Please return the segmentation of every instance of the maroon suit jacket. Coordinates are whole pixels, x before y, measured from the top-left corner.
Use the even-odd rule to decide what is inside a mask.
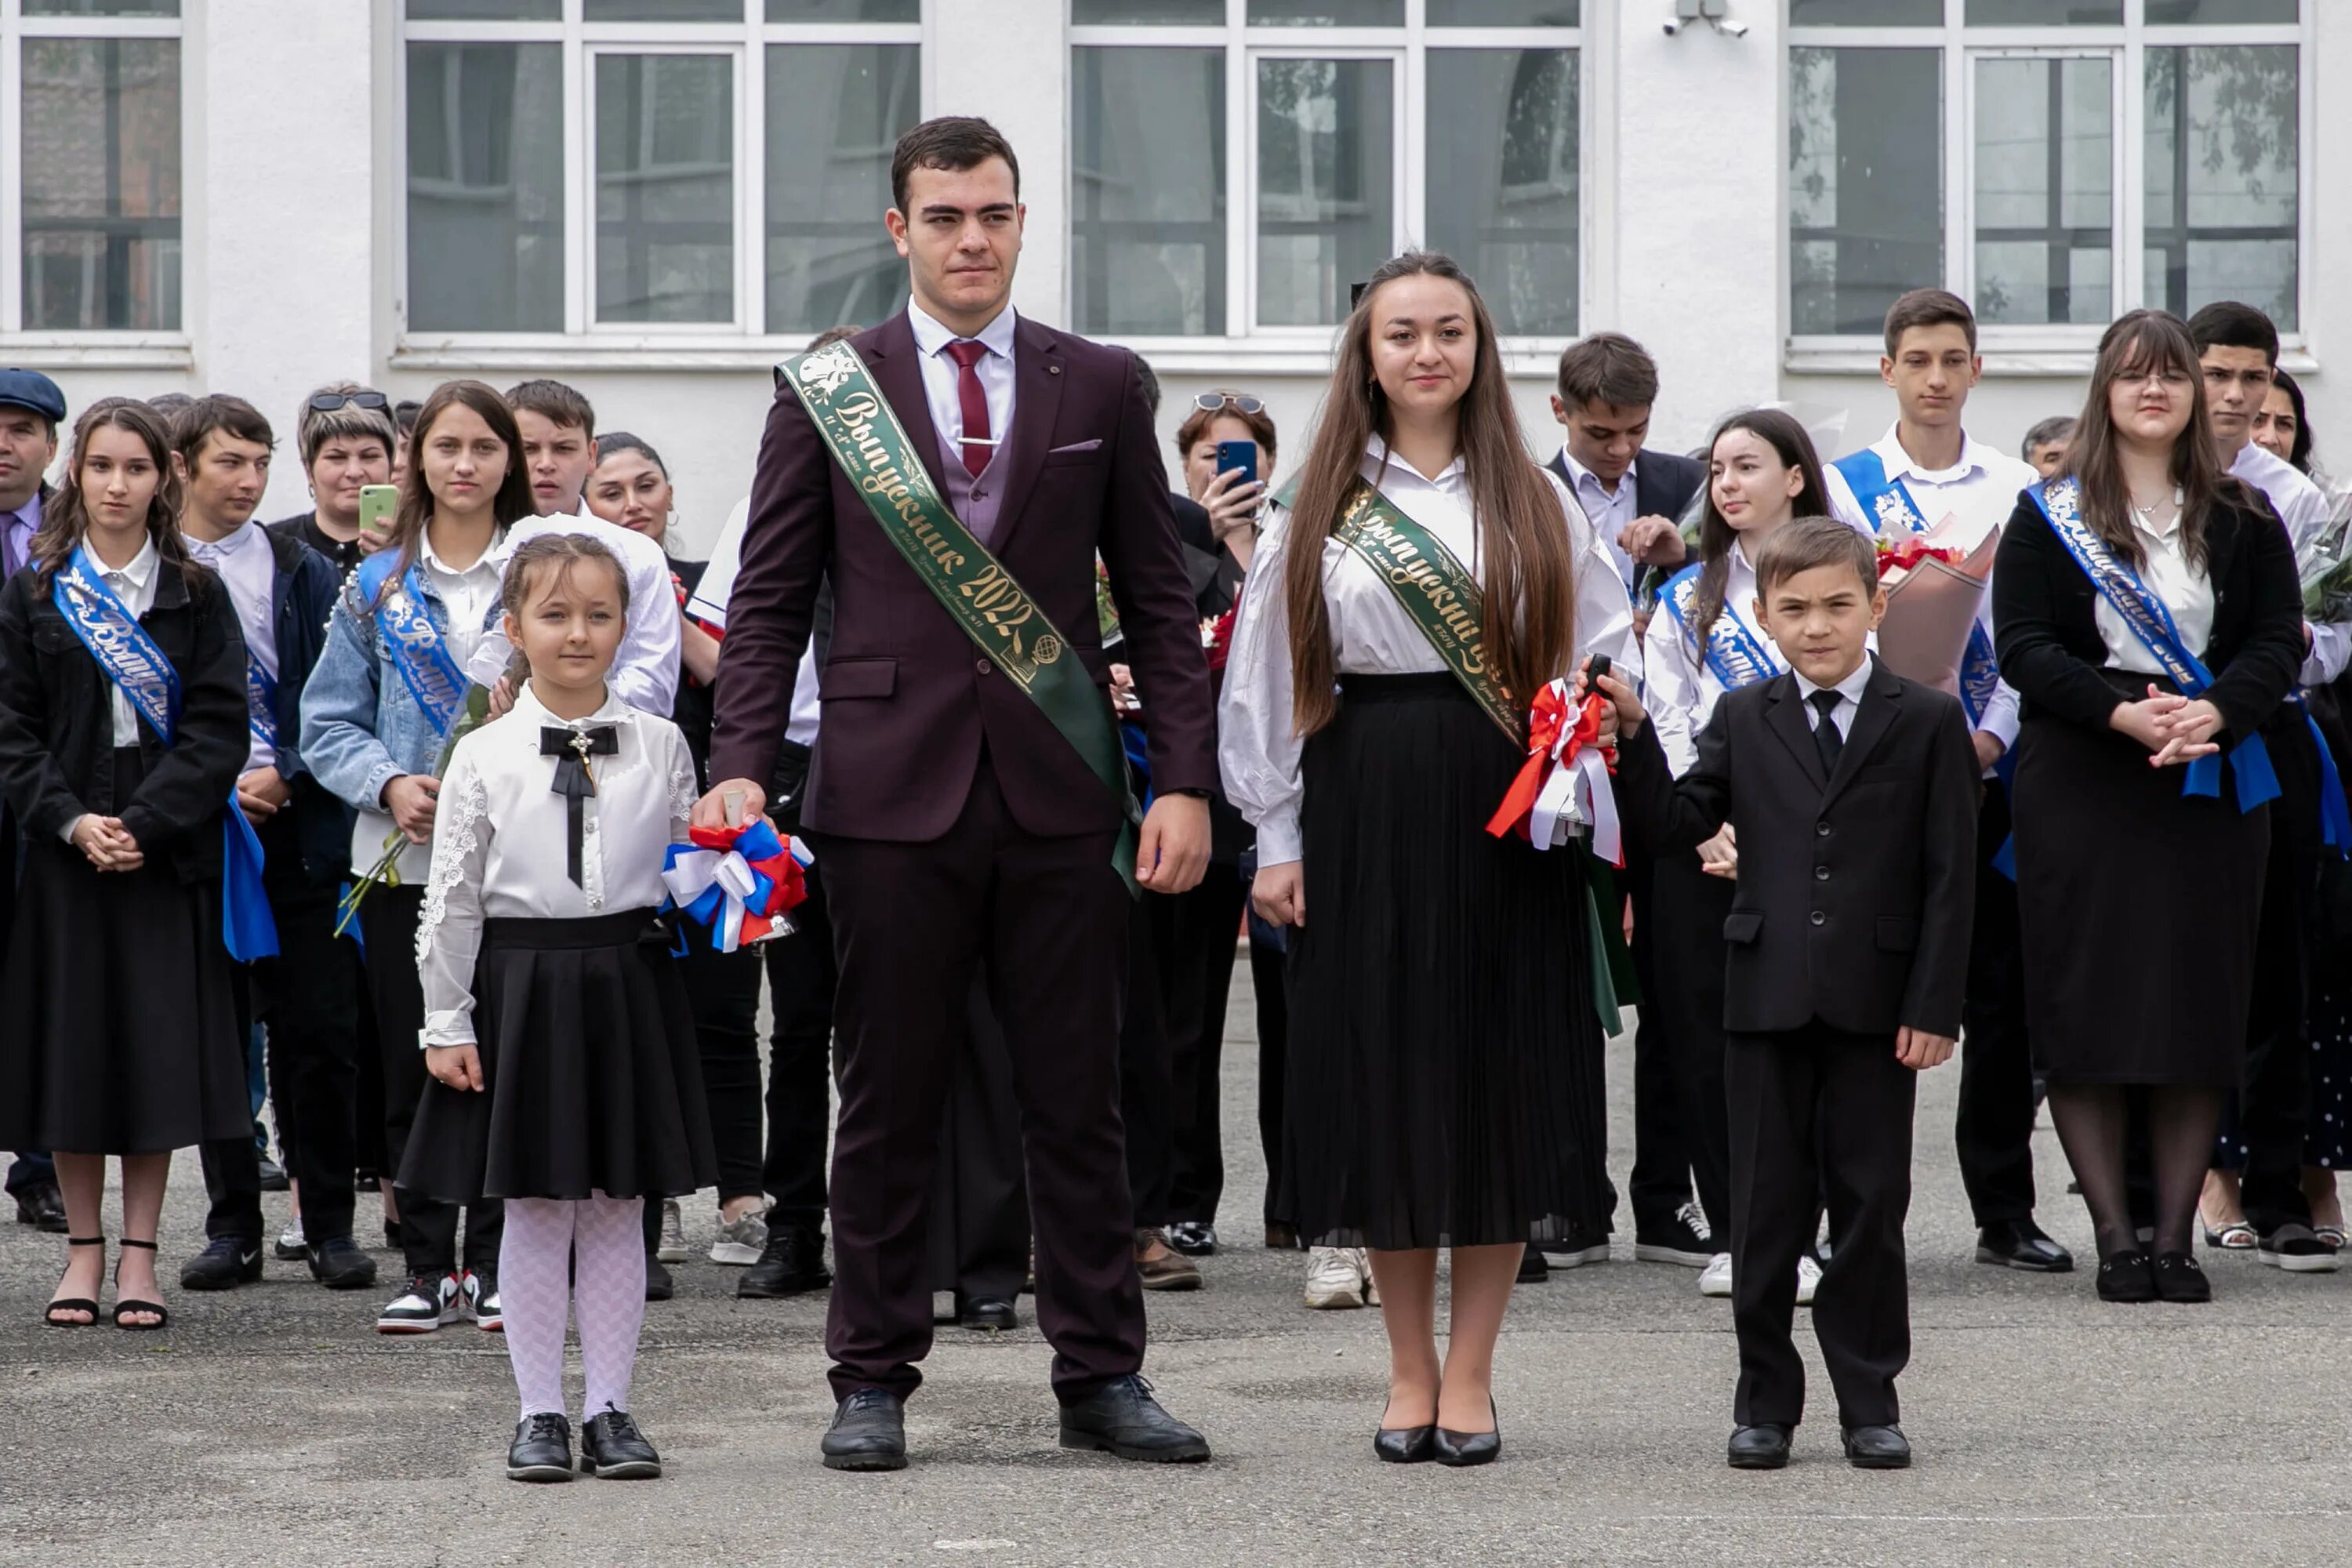
[[[959,816],[984,748],[1011,813],[1024,831],[1048,837],[1114,831],[1121,818],[1111,795],[1036,705],[987,660],[897,550],[828,453],[793,391],[780,386],[766,424],[719,670],[711,777],[766,780],[786,727],[794,681],[821,581],[831,576],[835,617],[821,680],[822,719],[801,819],[808,828],[844,837],[919,843],[942,836]],[[1107,567],[1139,697],[1148,705],[1150,759],[1156,790],[1213,789],[1217,781],[1213,704],[1204,654],[1150,413],[1130,353],[1045,328],[1023,317],[1016,321],[1014,414],[994,552],[1069,641],[1109,700],[1095,600],[1097,552]],[[911,326],[904,311],[852,340],[939,488],[938,446]]]

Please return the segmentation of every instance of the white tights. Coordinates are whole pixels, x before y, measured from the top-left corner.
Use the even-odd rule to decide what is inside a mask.
[[[586,1382],[585,1415],[626,1410],[644,1310],[646,1278],[641,1198],[615,1199],[599,1192],[587,1200],[507,1198],[498,1277],[506,1342],[520,1399],[520,1415],[564,1414],[563,1356],[568,1317],[576,1310]],[[576,1279],[570,1277],[573,1253],[577,1254]]]

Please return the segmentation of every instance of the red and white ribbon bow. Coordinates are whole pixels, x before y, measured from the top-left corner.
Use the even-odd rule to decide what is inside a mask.
[[[1566,842],[1579,826],[1590,827],[1594,855],[1613,866],[1623,867],[1622,831],[1609,776],[1612,758],[1599,742],[1601,720],[1609,706],[1608,698],[1592,691],[1572,709],[1568,680],[1554,680],[1538,693],[1529,713],[1528,758],[1486,827],[1496,837],[1517,831],[1540,851]]]

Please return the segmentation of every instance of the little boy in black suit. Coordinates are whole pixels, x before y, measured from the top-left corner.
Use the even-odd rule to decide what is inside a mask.
[[[1730,1238],[1740,1369],[1728,1458],[1734,1468],[1785,1466],[1803,1404],[1803,1369],[1792,1341],[1795,1264],[1815,1237],[1817,1195],[1826,1197],[1832,1249],[1814,1300],[1814,1325],[1837,1396],[1845,1454],[1858,1468],[1908,1466],[1894,1384],[1910,1352],[1903,1230],[1909,1198],[1916,1072],[1948,1060],[1958,1029],[1973,910],[1977,767],[1958,699],[1894,675],[1868,655],[1865,640],[1885,610],[1870,541],[1841,521],[1817,517],[1783,524],[1758,550],[1756,616],[1791,670],[1726,695],[1699,738],[1696,765],[1676,782],[1633,689],[1611,674],[1596,682],[1618,710],[1621,810],[1631,826],[1663,852],[1687,851],[1732,823],[1740,855],[1736,901],[1724,927],[1728,947],[1725,1014],[1732,1188]]]

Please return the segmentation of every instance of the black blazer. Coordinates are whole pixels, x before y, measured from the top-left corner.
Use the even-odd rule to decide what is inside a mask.
[[[183,572],[168,562],[160,564],[154,603],[141,623],[181,675],[182,704],[176,743],[168,748],[142,723],[139,742],[147,772],[121,819],[152,861],[173,868],[186,882],[219,878],[222,870],[219,822],[248,753],[243,640],[233,602],[217,578],[200,566]],[[56,840],[77,816],[103,806],[111,797],[113,757],[110,682],[53,604],[48,574],[27,567],[0,589],[0,785],[26,836]]]
[[[299,707],[302,691],[322,651],[340,578],[331,563],[289,531],[283,532],[267,530],[274,558],[272,616],[278,666],[277,722],[281,742],[278,767],[292,793],[287,808],[294,826],[305,874],[315,883],[335,883],[348,874],[353,814],[346,803],[324,787],[301,762],[294,742],[301,733]]]
[[[1900,1026],[1958,1037],[1975,895],[1978,768],[1963,711],[1956,698],[1896,676],[1875,661],[1833,776],[1825,780],[1794,675],[1785,674],[1726,695],[1698,739],[1696,764],[1676,782],[1651,724],[1621,751],[1618,795],[1628,823],[1660,853],[1690,851],[1729,821],[1737,831],[1740,871],[1724,931],[1728,947],[1724,1028],[1756,1035],[1802,1028],[1816,1020],[1849,1033],[1890,1036]]]
[[[2057,717],[2105,733],[2120,698],[2100,672],[2109,657],[2095,620],[2097,591],[2030,497],[2021,496],[2000,539],[1992,584],[1997,656],[2003,679],[2020,693],[2021,718]],[[2304,657],[2301,593],[2291,544],[2274,512],[2232,479],[2207,521],[2208,573],[2215,593],[2214,626],[2201,659],[2216,679],[2205,695],[2221,712],[2229,737],[2251,736],[2271,719],[2297,682]]]
[[[1694,459],[1675,454],[1644,448],[1638,453],[1634,466],[1637,516],[1660,515],[1680,523],[1682,512],[1695,496],[1706,477],[1703,465]],[[1556,450],[1545,466],[1573,490],[1575,485],[1561,451]]]

